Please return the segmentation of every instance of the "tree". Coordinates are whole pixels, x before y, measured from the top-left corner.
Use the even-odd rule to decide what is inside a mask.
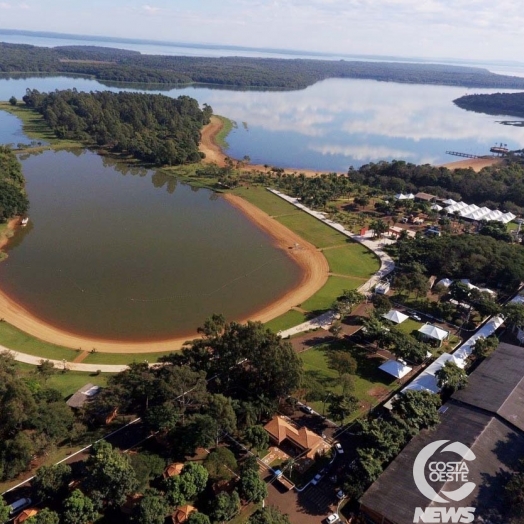
[[[351,356],[348,352],[342,351],[333,351],[333,350],[328,353],[328,357],[329,367],[333,369],[339,373],[339,377],[345,374],[355,374],[357,367],[357,363],[354,357]]]
[[[345,316],[349,314],[355,305],[359,304],[364,300],[364,296],[356,290],[349,290],[345,289],[340,297],[334,302],[333,307],[341,316]]]
[[[60,518],[58,514],[48,508],[45,508],[36,515],[28,519],[27,522],[29,524],[59,524]]]
[[[161,493],[154,490],[148,490],[135,509],[133,521],[139,524],[163,524],[170,509],[163,496]]]
[[[223,447],[219,447],[208,455],[204,462],[204,466],[208,472],[210,479],[214,481],[229,480],[233,477],[238,466],[234,454],[227,448]]]
[[[44,360],[42,359],[37,367],[37,371],[42,377],[45,383],[50,376],[51,376],[56,373],[57,370],[55,368],[53,363],[49,360]]]
[[[440,422],[438,411],[441,405],[441,400],[439,396],[427,391],[421,391],[409,390],[395,398],[393,405],[393,412],[400,417],[409,428],[413,430],[411,433],[416,434],[422,429],[434,427]]]
[[[342,391],[343,395],[347,396],[354,392],[355,388],[355,377],[352,375],[346,373],[340,376],[340,382],[342,389]]]
[[[215,429],[215,434],[216,446],[218,447],[219,440],[223,433],[232,433],[236,430],[237,424],[236,415],[233,407],[231,398],[225,396],[221,394],[214,394],[211,399],[208,406],[207,413],[213,421]]]
[[[224,492],[219,494],[213,501],[211,515],[214,521],[221,522],[229,521],[240,509],[240,499],[237,492],[235,490],[230,494]]]
[[[468,285],[460,281],[455,281],[449,286],[448,291],[451,298],[459,302],[464,302],[469,303],[471,291]]]
[[[179,478],[181,479],[182,484],[181,486],[184,496],[187,500],[191,500],[205,489],[209,476],[207,469],[200,464],[194,462],[190,462],[185,465]]]
[[[43,466],[39,468],[31,484],[35,494],[35,499],[45,501],[63,497],[67,492],[68,485],[71,479],[71,467],[63,463],[49,466]]]
[[[499,342],[498,338],[494,336],[486,338],[481,337],[476,340],[473,349],[472,354],[477,358],[485,358],[491,355],[498,346]]]
[[[0,497],[0,522],[5,522],[9,519],[10,508],[6,503],[3,497],[1,495]]]
[[[370,229],[373,230],[373,234],[375,238],[380,238],[383,234],[389,230],[389,228],[388,224],[384,221],[380,219],[375,219],[377,220],[372,220],[370,224]]]
[[[208,516],[202,513],[198,512],[194,512],[192,513],[191,513],[187,521],[186,520],[187,524],[211,524],[211,522]]]
[[[392,304],[390,299],[385,295],[378,294],[374,294],[372,299],[375,313],[379,316],[384,314],[388,312],[392,308]]]
[[[520,303],[510,302],[503,307],[502,312],[506,324],[520,328],[524,326],[524,305]]]
[[[265,430],[262,425],[255,425],[247,428],[244,434],[244,441],[253,449],[260,451],[266,449],[269,443],[269,438],[268,434]]]
[[[248,521],[248,524],[291,524],[288,516],[281,513],[276,507],[272,506],[267,506],[258,510],[252,515]]]
[[[338,338],[342,332],[342,326],[340,322],[341,321],[336,321],[330,326],[329,331],[335,338]]]
[[[353,396],[336,395],[332,395],[329,402],[328,407],[328,412],[330,417],[337,421],[341,422],[351,414],[358,409],[359,403],[358,399]]]
[[[98,513],[92,500],[77,489],[63,502],[63,518],[64,524],[89,524],[98,518]]]
[[[257,470],[251,469],[242,472],[239,491],[243,500],[258,503],[262,501],[267,495],[267,487],[265,482],[261,478],[257,467]]]
[[[165,468],[166,464],[164,459],[157,455],[149,453],[138,453],[130,456],[130,462],[135,474],[137,481],[137,489],[143,491],[149,486],[150,481],[161,476]]]
[[[447,394],[452,394],[454,391],[465,388],[467,384],[467,376],[464,370],[459,367],[453,362],[447,361],[442,368],[438,370],[435,374],[438,381],[438,386],[442,388]]]
[[[12,106],[16,106],[18,102],[16,97],[15,96],[11,96],[9,100],[9,102]]]
[[[110,506],[117,506],[124,503],[127,495],[135,490],[138,483],[133,469],[131,465],[129,457],[116,450],[105,440],[101,440],[92,445],[91,454],[87,461],[87,467],[89,474],[87,479],[92,493],[96,492]]]

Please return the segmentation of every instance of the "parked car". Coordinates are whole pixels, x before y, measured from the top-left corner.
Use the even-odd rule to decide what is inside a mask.
[[[339,490],[336,495],[339,500],[341,500],[345,498],[346,497],[345,493],[341,490]]]
[[[21,498],[12,503],[9,507],[10,511],[10,516],[13,516],[24,509],[31,505],[32,501],[30,498]]]
[[[326,522],[327,524],[331,524],[337,522],[339,519],[339,517],[337,513],[333,513],[326,518]]]
[[[335,445],[336,450],[339,454],[343,454],[344,452],[344,451],[341,444],[338,441]]]
[[[419,322],[422,320],[420,316],[417,314],[413,314],[409,316],[411,317],[410,318],[416,321],[420,321]]]
[[[313,485],[317,485],[323,477],[324,476],[320,473],[319,473],[315,475],[315,476],[311,482]]]
[[[301,411],[302,411],[308,414],[313,414],[314,412],[314,410],[309,406],[303,405],[300,407]]]

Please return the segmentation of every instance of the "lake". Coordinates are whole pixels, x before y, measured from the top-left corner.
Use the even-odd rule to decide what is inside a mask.
[[[228,154],[238,159],[249,155],[253,162],[283,167],[345,172],[350,165],[357,167],[363,164],[383,160],[402,159],[415,163],[445,163],[458,159],[445,153],[449,150],[479,155],[489,154],[489,148],[496,143],[505,143],[512,149],[524,148],[524,129],[497,124],[496,120],[507,119],[505,115],[497,117],[464,111],[453,104],[452,100],[470,92],[490,93],[494,91],[477,89],[473,91],[458,87],[401,84],[362,80],[329,79],[299,91],[238,91],[194,86],[169,90],[164,93],[170,96],[188,95],[212,106],[216,114],[224,115],[236,122],[237,126],[228,137]],[[6,100],[13,95],[20,99],[28,87],[48,92],[57,89],[76,88],[80,90],[120,90],[114,87],[108,88],[96,81],[83,78],[62,77],[20,79],[0,80],[0,100]]]
[[[138,168],[129,168],[92,152],[79,150],[74,153],[48,151],[22,160],[30,204],[30,221],[27,228],[19,230],[9,250],[9,257],[0,266],[0,287],[12,298],[39,318],[56,327],[84,336],[118,340],[158,340],[190,334],[212,313],[223,313],[229,320],[244,318],[272,302],[299,282],[299,269],[284,252],[273,247],[271,239],[222,198],[209,190],[192,188],[164,175]]]

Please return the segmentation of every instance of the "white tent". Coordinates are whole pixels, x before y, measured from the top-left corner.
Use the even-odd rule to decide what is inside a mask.
[[[437,285],[441,285],[447,288],[451,285],[453,281],[448,278],[442,278],[437,284]]]
[[[424,324],[418,331],[426,337],[431,338],[437,340],[441,342],[447,338],[449,334],[449,332],[430,324]]]
[[[438,385],[436,377],[433,375],[423,372],[405,387],[401,390],[402,394],[408,390],[423,391],[428,391],[432,393],[439,393],[440,389]]]
[[[448,206],[458,203],[452,199],[447,199],[442,202],[444,205]]]
[[[410,199],[410,200],[415,198],[414,194],[411,193],[407,194],[400,193],[395,195],[395,199],[400,200],[406,200]]]
[[[437,204],[433,204],[430,209],[438,212],[442,210],[443,208],[443,207]]]
[[[409,318],[408,316],[396,310],[392,309],[388,313],[383,315],[382,317],[393,322],[397,324],[399,324],[403,322]]]
[[[394,360],[389,360],[380,366],[379,368],[389,374],[399,379],[407,375],[413,369],[406,365],[401,362]]]

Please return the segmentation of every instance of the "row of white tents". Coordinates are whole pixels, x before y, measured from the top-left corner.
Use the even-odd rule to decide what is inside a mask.
[[[457,202],[451,199],[449,199],[443,202],[446,206],[444,209],[448,215],[457,213],[459,217],[469,220],[478,221],[497,221],[506,224],[510,222],[516,218],[516,215],[510,212],[504,213],[498,210],[492,210],[487,207],[480,207],[474,204],[468,204],[464,202]]]

